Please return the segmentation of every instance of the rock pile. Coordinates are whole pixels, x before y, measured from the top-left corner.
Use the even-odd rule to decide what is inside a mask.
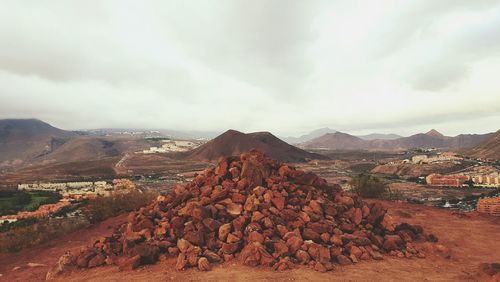
[[[288,269],[295,264],[305,264],[321,272],[333,270],[336,264],[345,265],[356,263],[362,260],[381,260],[386,253],[403,257],[424,257],[412,244],[418,240],[428,240],[436,237],[424,235],[422,228],[405,223],[395,224],[384,208],[378,203],[366,204],[359,197],[345,195],[338,186],[329,186],[326,181],[312,173],[302,171],[268,158],[258,151],[252,151],[237,157],[231,157],[220,160],[216,168],[204,171],[185,186],[177,185],[167,196],[160,196],[150,205],[129,214],[127,223],[118,228],[111,236],[101,238],[72,258],[66,254],[59,264],[66,262],[80,268],[88,268],[108,264],[118,265],[120,269],[133,269],[141,265],[155,263],[162,256],[177,256],[176,268],[180,270],[194,266],[202,270],[209,270],[211,264],[238,258],[242,263],[250,266],[265,265],[278,270]],[[66,269],[65,265],[58,265],[56,269]]]

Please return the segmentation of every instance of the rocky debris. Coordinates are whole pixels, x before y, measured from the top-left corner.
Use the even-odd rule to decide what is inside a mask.
[[[216,168],[205,170],[185,186],[177,185],[170,194],[158,197],[153,203],[129,214],[127,222],[115,230],[111,235],[95,241],[74,256],[64,255],[55,267],[55,273],[69,265],[86,268],[107,264],[118,265],[121,270],[134,269],[141,265],[156,263],[161,256],[177,256],[176,270],[181,270],[192,267],[205,271],[210,269],[211,264],[236,259],[249,266],[265,265],[280,271],[292,268],[294,264],[303,264],[321,272],[334,270],[335,264],[348,265],[364,260],[381,260],[385,253],[401,257],[424,257],[422,251],[414,248],[412,244],[417,241],[438,240],[432,236],[425,235],[421,227],[408,224],[396,224],[379,203],[364,203],[360,198],[343,193],[339,186],[329,186],[326,181],[312,173],[305,172],[266,157],[258,151],[251,151],[240,156],[221,159]]]

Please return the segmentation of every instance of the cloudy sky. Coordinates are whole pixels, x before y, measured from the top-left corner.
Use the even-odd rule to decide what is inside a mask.
[[[250,1],[219,0],[143,1],[1,1],[0,19],[0,118],[36,117],[65,129],[84,129],[104,127],[130,127],[217,131],[233,128],[248,132],[266,130],[282,135],[298,135],[323,126],[352,133],[391,132],[406,135],[435,128],[446,134],[491,132],[500,129],[500,0],[333,1],[254,0]]]

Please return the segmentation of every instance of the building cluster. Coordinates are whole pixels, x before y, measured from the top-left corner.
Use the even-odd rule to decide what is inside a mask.
[[[164,145],[163,143],[161,147],[151,147],[147,150],[143,150],[142,153],[147,154],[161,153],[174,152],[181,152],[188,151],[197,147],[201,145],[203,143],[200,141],[176,140],[164,140]]]
[[[95,182],[75,182],[53,183],[43,183],[21,184],[18,185],[18,190],[25,191],[43,191],[56,192],[61,194],[65,198],[70,199],[79,200],[83,198],[91,198],[97,196],[106,196],[113,190],[113,186],[104,181],[97,181]]]
[[[477,205],[477,211],[481,213],[485,213],[497,216],[500,216],[500,197],[497,197],[493,198],[487,198],[479,199]]]
[[[462,174],[446,175],[437,174],[433,173],[426,177],[426,183],[432,186],[455,187],[469,186],[470,180],[472,180],[472,185],[482,187],[496,188],[500,188],[500,177],[498,173],[494,174],[486,175],[471,174],[471,175]]]
[[[440,162],[459,161],[463,159],[455,154],[456,153],[450,152],[444,152],[433,156],[429,156],[424,154],[416,155],[411,158],[411,162],[415,164],[420,164],[431,163]]]
[[[428,175],[426,178],[426,183],[429,185],[433,186],[454,187],[462,187],[469,179],[469,177],[465,175],[446,175],[436,174],[435,173]]]
[[[0,217],[0,224],[7,222],[11,223],[21,219],[36,218],[45,218],[50,216],[60,211],[65,207],[71,206],[70,201],[64,199],[54,204],[49,204],[41,205],[37,210],[33,211],[21,211],[14,215],[8,215]]]

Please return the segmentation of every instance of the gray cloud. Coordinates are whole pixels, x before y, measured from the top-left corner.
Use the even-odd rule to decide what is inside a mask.
[[[146,3],[130,1],[90,1],[80,2],[54,1],[49,3],[5,1],[0,14],[0,117],[36,117],[66,128],[135,127],[210,130],[223,130],[231,127],[243,130],[269,130],[283,134],[295,134],[325,126],[358,131],[404,129],[405,124],[414,130],[434,124],[449,127],[451,133],[456,133],[464,119],[498,121],[500,109],[493,107],[484,112],[484,105],[498,105],[500,100],[497,94],[500,53],[500,4],[496,1],[479,0],[409,1],[397,4],[390,0],[371,3],[364,1],[255,1],[203,0],[199,1],[150,1]],[[477,130],[490,131],[490,126],[477,124]]]

